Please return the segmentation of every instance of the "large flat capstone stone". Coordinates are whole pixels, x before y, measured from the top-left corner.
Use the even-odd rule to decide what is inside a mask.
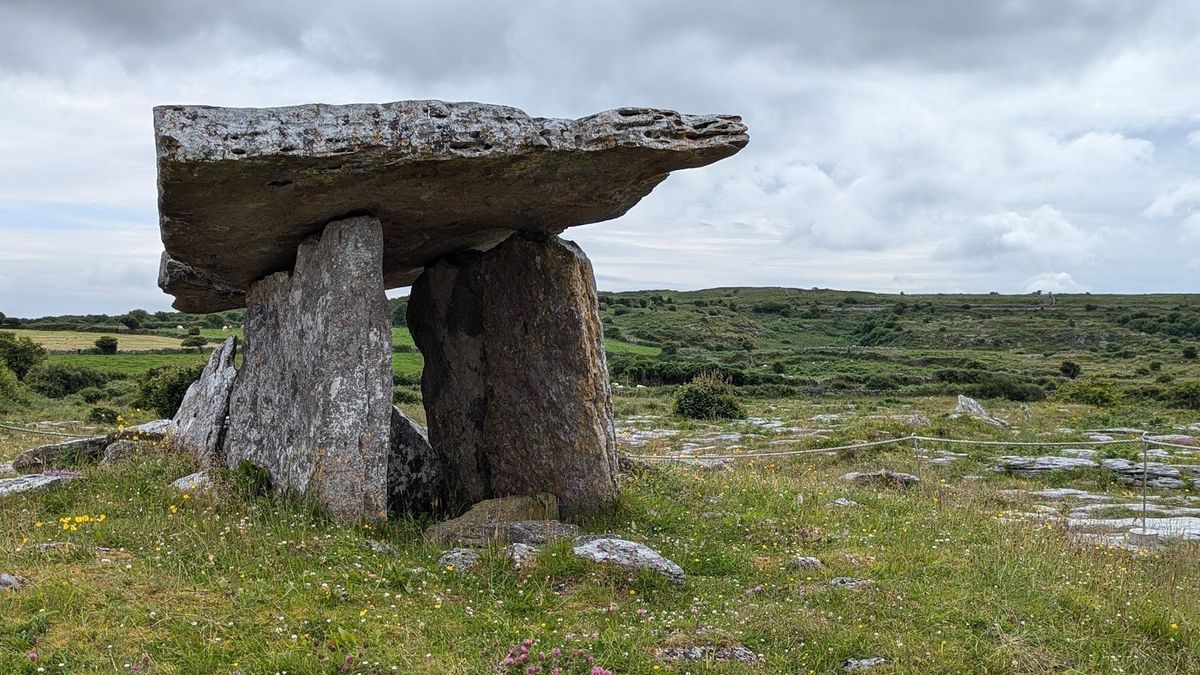
[[[728,115],[685,115],[665,110],[625,107],[574,120],[536,118],[509,106],[434,101],[403,101],[394,103],[243,109],[196,106],[155,107],[160,223],[164,246],[159,283],[183,312],[209,312],[245,306],[251,284],[275,272],[292,269],[300,242],[321,231],[327,222],[350,215],[370,214],[382,223],[384,284],[389,288],[410,285],[425,266],[447,254],[468,249],[489,249],[515,231],[558,233],[568,227],[620,217],[674,170],[703,166],[732,155],[747,144],[748,137],[739,117]]]
[[[379,222],[367,216],[331,222],[320,237],[309,239],[299,247],[294,273],[278,272],[253,285],[248,297],[244,359],[230,395],[226,453],[227,466],[236,467],[244,460],[266,471],[275,489],[315,499],[340,518],[374,520],[386,517],[388,458],[393,413],[390,322],[381,273],[382,230]]]

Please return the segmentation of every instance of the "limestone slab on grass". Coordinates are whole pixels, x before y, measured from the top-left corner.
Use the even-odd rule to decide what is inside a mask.
[[[24,475],[12,478],[0,479],[0,498],[22,493],[39,491],[58,484],[64,483],[75,477],[65,473],[57,473],[49,474],[39,473]]]
[[[578,557],[600,563],[613,564],[631,570],[648,570],[665,577],[675,584],[683,584],[685,580],[685,573],[679,565],[663,556],[658,552],[643,544],[612,536],[603,535],[599,536],[586,536],[576,539],[572,552]]]
[[[342,520],[383,520],[387,511],[387,465],[392,417],[391,327],[381,274],[382,231],[377,219],[358,217],[330,223],[319,237],[305,241],[298,250],[294,273],[280,272],[254,284],[250,292],[245,324],[246,350],[230,398],[226,464],[234,469],[244,460],[266,471],[275,490],[317,500]]]
[[[494,541],[502,543],[545,543],[546,537],[519,537],[522,527],[517,523],[555,523],[558,516],[557,499],[551,494],[532,495],[503,497],[479,502],[460,517],[432,525],[424,532],[427,538],[443,546],[458,544],[473,546],[485,546]]]
[[[734,154],[749,142],[739,117],[728,115],[685,115],[666,110],[621,108],[574,120],[537,118],[510,106],[434,101],[402,101],[382,104],[312,105],[260,109],[173,105],[154,108],[161,234],[165,248],[159,282],[183,312],[208,312],[244,306],[251,284],[274,273],[291,269],[297,247],[326,223],[350,213],[369,212],[382,221],[384,240],[383,271],[388,288],[411,284],[424,266],[451,252],[494,245],[516,230],[555,233],[572,226],[612,219],[624,214],[674,170],[703,166]]]

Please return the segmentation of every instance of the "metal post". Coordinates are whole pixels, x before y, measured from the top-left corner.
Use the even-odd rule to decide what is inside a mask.
[[[919,456],[919,451],[917,435],[914,431],[911,435],[914,463],[918,475],[921,475],[921,464]]]

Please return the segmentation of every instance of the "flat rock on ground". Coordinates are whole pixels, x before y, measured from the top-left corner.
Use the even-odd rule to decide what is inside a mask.
[[[996,458],[996,464],[994,470],[998,472],[1011,472],[1015,474],[1037,474],[1065,470],[1073,470],[1085,468],[1095,468],[1099,466],[1096,462],[1089,459],[1076,457],[1042,456],[1037,457],[1021,456],[1001,456]]]
[[[703,166],[734,154],[749,142],[739,117],[728,115],[684,115],[668,110],[621,108],[574,120],[536,118],[509,106],[427,100],[338,106],[319,104],[260,109],[173,105],[154,108],[161,234],[165,248],[159,281],[181,311],[201,313],[241,307],[253,282],[291,267],[296,248],[325,223],[349,213],[369,211],[384,224],[383,272],[388,289],[412,284],[423,267],[451,252],[491,247],[517,230],[556,233],[572,226],[612,219],[625,213],[674,170]]]
[[[1144,479],[1149,487],[1164,489],[1180,489],[1192,486],[1192,481],[1183,479],[1180,470],[1174,467],[1155,462],[1141,463],[1119,458],[1109,458],[1100,462],[1104,467],[1115,472],[1119,481],[1126,485],[1141,485]]]
[[[468,571],[477,566],[481,560],[480,554],[475,550],[464,548],[455,548],[446,552],[439,558],[438,563],[439,567],[443,569],[450,569],[456,571]]]
[[[37,473],[50,469],[75,467],[81,464],[96,462],[103,457],[105,449],[113,442],[124,439],[131,440],[156,441],[164,439],[170,427],[170,420],[156,420],[109,434],[85,437],[43,445],[19,454],[12,462],[13,469],[20,473]]]
[[[201,471],[179,478],[172,483],[172,487],[183,492],[197,492],[207,489],[211,484],[211,479],[207,471]]]
[[[666,661],[697,661],[755,663],[761,660],[755,652],[741,645],[728,645],[724,646],[710,645],[692,645],[657,649],[654,653],[656,658]]]
[[[128,458],[140,451],[141,445],[137,442],[123,439],[112,442],[104,448],[101,464],[110,464],[118,462]]]
[[[586,536],[576,539],[572,552],[578,557],[600,563],[614,564],[630,570],[649,570],[665,577],[674,583],[682,585],[685,581],[685,574],[680,566],[643,544],[611,536]]]
[[[880,471],[868,472],[851,472],[841,476],[841,480],[861,485],[876,485],[888,487],[908,487],[919,483],[920,479],[914,475],[885,469]]]
[[[22,493],[38,491],[71,480],[74,476],[67,473],[48,473],[44,474],[27,474],[12,478],[0,479],[0,498]]]
[[[558,512],[557,501],[552,494],[538,495],[503,497],[482,501],[459,517],[430,526],[425,533],[426,537],[442,546],[455,545],[482,547],[495,543],[520,543],[540,545],[559,539],[578,536],[579,527],[557,521]]]
[[[23,578],[9,573],[0,573],[0,592],[7,591],[13,591],[22,587],[23,583]]]

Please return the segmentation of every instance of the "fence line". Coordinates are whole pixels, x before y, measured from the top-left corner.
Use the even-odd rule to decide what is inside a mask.
[[[87,438],[91,435],[83,434],[73,434],[35,429],[31,429],[23,427],[0,423],[0,428],[12,430],[32,434],[36,434],[72,438]]]
[[[1141,438],[1119,439],[1104,441],[1093,441],[1089,440],[1065,442],[1003,441],[946,438],[922,436],[917,434],[889,439],[846,445],[786,451],[772,451],[757,453],[746,453],[727,455],[642,455],[624,454],[630,459],[650,461],[737,460],[794,456],[810,454],[827,454],[840,451],[877,447],[907,442],[925,441],[935,443],[948,443],[966,445],[991,446],[1032,447],[1042,446],[1059,447],[1082,446],[1087,447],[1114,445],[1147,444],[1191,450],[1199,450],[1198,446],[1192,446],[1149,439],[1149,432],[1145,432]]]

